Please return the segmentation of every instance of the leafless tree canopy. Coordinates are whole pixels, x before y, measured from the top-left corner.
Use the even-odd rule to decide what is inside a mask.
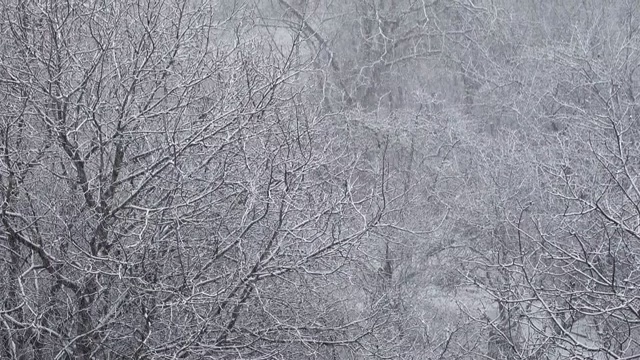
[[[640,5],[634,1],[436,0],[92,0],[86,1],[0,0],[0,358],[5,359],[549,359],[640,359],[640,140]]]

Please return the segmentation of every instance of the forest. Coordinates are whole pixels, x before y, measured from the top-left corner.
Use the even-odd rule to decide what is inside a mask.
[[[110,360],[121,359],[363,359],[495,360],[640,359],[640,1],[625,0],[0,0],[0,213],[0,359]]]

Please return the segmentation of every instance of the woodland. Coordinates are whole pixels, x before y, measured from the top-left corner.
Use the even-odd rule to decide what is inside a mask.
[[[473,360],[640,359],[640,72],[640,1],[623,0],[0,0],[0,358],[13,360],[214,359],[392,359]]]

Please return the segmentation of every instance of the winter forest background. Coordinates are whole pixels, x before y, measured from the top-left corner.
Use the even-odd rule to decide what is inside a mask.
[[[1,0],[0,15],[0,359],[640,359],[640,12],[638,1],[557,0]]]

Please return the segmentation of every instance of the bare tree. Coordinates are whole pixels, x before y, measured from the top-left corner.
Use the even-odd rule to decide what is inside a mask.
[[[353,174],[361,166],[359,154],[343,150],[345,138],[332,127],[333,118],[316,111],[295,78],[307,65],[294,56],[301,37],[280,42],[251,25],[245,6],[194,1],[180,2],[158,1],[106,3],[4,2],[2,8],[0,69],[2,96],[7,105],[2,114],[2,270],[4,277],[0,285],[7,295],[2,305],[2,358],[118,358],[338,358],[368,352],[362,344],[376,341],[372,336],[383,324],[378,312],[362,306],[348,285],[351,250],[377,225],[384,212],[384,171],[364,168],[377,181],[364,183]]]
[[[589,6],[552,7],[564,18],[547,17],[540,33],[534,32],[517,63],[521,79],[530,78],[511,102],[518,124],[503,124],[497,132],[502,140],[499,144],[485,145],[487,163],[479,172],[495,183],[496,196],[481,190],[480,195],[500,210],[492,221],[494,230],[484,243],[474,245],[476,251],[468,270],[469,278],[497,304],[482,320],[491,331],[486,354],[492,358],[540,359],[583,358],[611,359],[634,358],[638,357],[635,270],[636,238],[634,225],[637,220],[635,187],[636,177],[635,168],[637,119],[636,115],[634,53],[630,51],[637,41],[636,8],[631,4],[620,4],[614,8],[593,4]],[[559,32],[540,38],[544,28],[570,28],[570,34]],[[538,68],[545,72],[524,71]]]

